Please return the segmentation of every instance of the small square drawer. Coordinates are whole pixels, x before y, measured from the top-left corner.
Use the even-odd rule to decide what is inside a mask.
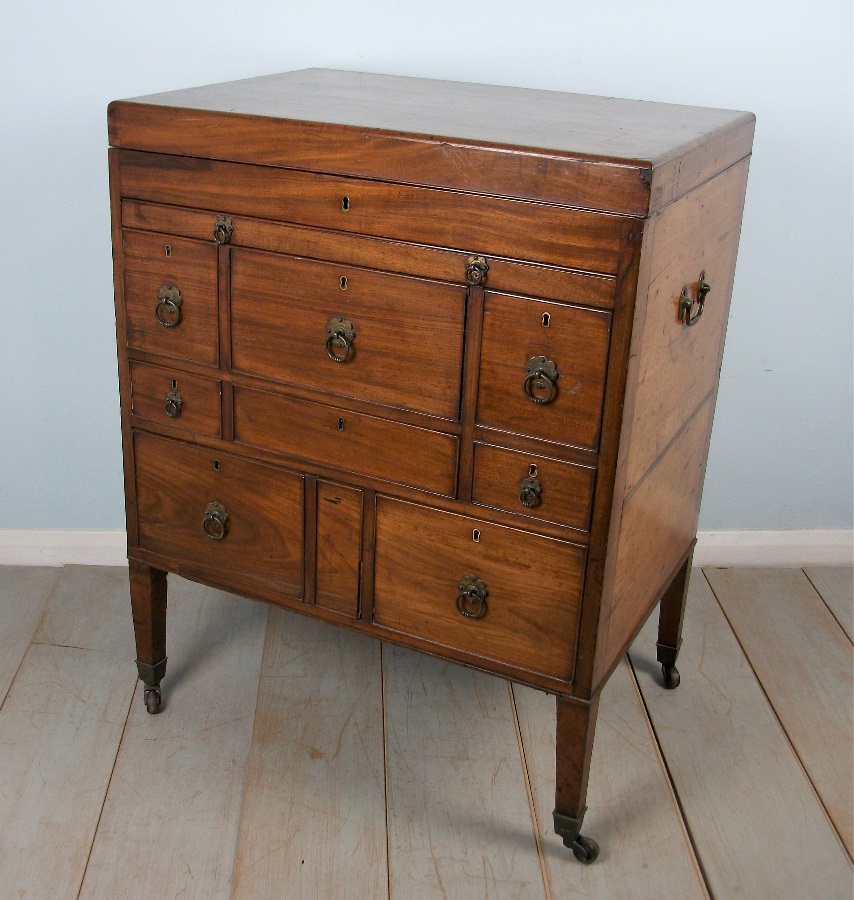
[[[458,440],[455,436],[327,405],[256,390],[234,386],[234,440],[239,443],[283,453],[304,461],[310,466],[312,462],[449,496],[455,494]]]
[[[139,544],[142,549],[221,572],[224,584],[231,573],[245,583],[253,582],[290,598],[303,597],[303,527],[304,493],[302,477],[277,467],[138,431],[134,436]]]
[[[378,497],[377,510],[374,621],[377,625],[477,657],[567,681],[574,676],[580,602],[586,551],[570,543],[384,497]]]
[[[591,449],[598,448],[612,316],[607,312],[496,293],[487,293],[484,308],[483,338],[477,416],[478,423],[555,442]]]
[[[234,248],[232,252],[231,312],[232,320],[232,366],[236,370],[303,387],[392,406],[408,408],[449,419],[459,418],[465,303],[464,287],[349,266]]]
[[[505,510],[534,518],[565,525],[584,531],[589,530],[595,475],[595,468],[533,454],[477,443],[475,447],[473,488],[472,497],[474,503]]]
[[[167,235],[127,230],[123,232],[124,300],[126,315],[126,339],[129,347],[214,365],[218,362],[217,250],[215,244]]]
[[[131,386],[131,407],[133,415],[142,418],[196,434],[204,434],[218,437],[221,433],[221,382],[169,368],[163,368],[131,360],[130,364]]]

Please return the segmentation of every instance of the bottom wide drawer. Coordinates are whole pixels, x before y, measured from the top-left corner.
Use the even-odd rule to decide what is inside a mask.
[[[139,546],[154,553],[215,571],[226,584],[230,574],[241,583],[257,583],[294,599],[303,596],[303,481],[300,476],[273,466],[138,431],[134,438]]]
[[[377,506],[374,622],[378,625],[475,656],[570,682],[574,673],[585,551],[573,544],[482,521],[379,496]]]

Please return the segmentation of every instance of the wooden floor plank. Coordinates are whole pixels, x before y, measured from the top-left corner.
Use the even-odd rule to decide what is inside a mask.
[[[619,665],[603,691],[599,709],[587,802],[588,808],[582,833],[596,839],[602,849],[598,862],[589,866],[578,864],[552,828],[555,781],[555,698],[517,684],[513,689],[552,897],[625,898],[657,900],[663,897],[702,898],[708,895],[629,666],[624,662]]]
[[[43,623],[74,621],[75,645],[30,644],[0,715],[0,897],[76,898],[94,835],[134,688],[132,640],[128,640],[128,620],[120,624],[115,612],[123,606],[127,612],[127,572],[121,569],[71,568],[62,571],[44,613]],[[103,618],[96,629],[85,613],[96,601],[102,605]]]
[[[707,569],[706,576],[747,655],[767,695],[850,854],[854,851],[854,823],[852,771],[852,746],[854,742],[854,689],[852,645],[801,569]]]
[[[657,615],[653,615],[633,645],[631,656],[649,713],[713,896],[722,898],[795,897],[850,898],[852,885],[849,859],[764,693],[700,570],[695,569],[691,579],[680,658],[681,686],[673,691],[662,690],[659,665],[655,661]]]
[[[244,795],[235,880],[235,898],[351,898],[359,900],[387,897],[387,877],[380,646],[375,640],[282,611],[271,610],[266,636],[255,724]]]
[[[383,646],[385,694],[390,894],[396,900],[420,900],[424,898],[543,898],[545,889],[534,834],[508,685],[504,680],[402,649]]]
[[[267,610],[266,606],[169,576],[169,609],[167,625],[168,670],[163,683],[163,709],[159,715],[148,715],[137,689],[84,880],[81,898],[127,897],[130,884],[135,897],[179,897],[225,898],[230,897],[246,763],[250,746]],[[131,629],[129,607],[125,627]]]
[[[13,566],[0,567],[0,708],[5,698],[9,688],[33,636],[46,604],[49,594],[62,570],[57,568]]]
[[[816,566],[803,569],[807,576],[846,633],[849,639],[854,641],[854,569],[850,566]]]

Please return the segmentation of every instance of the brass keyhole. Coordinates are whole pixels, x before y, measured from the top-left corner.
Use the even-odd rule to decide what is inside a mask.
[[[479,529],[474,528],[472,534],[472,538],[473,542],[477,542],[476,543],[480,541],[480,533]]]
[[[214,460],[213,465],[213,467],[215,471],[219,471],[220,469],[220,461],[218,460]]]
[[[337,430],[339,431],[343,431],[345,427],[344,417],[339,417],[337,423]]]
[[[348,281],[346,276],[341,276],[340,281],[340,288],[342,291],[346,290],[348,285]]]
[[[536,464],[531,464],[529,467],[529,477],[536,477],[538,473],[538,468]]]
[[[165,247],[165,254],[166,258],[171,258],[172,254],[172,248],[170,244],[166,244]]]
[[[347,195],[342,198],[342,211],[349,211],[350,207],[350,199]]]
[[[542,327],[550,327],[550,313],[543,313],[542,318]]]
[[[178,386],[178,384],[177,379],[172,379],[171,382],[171,386],[172,390],[177,390]]]

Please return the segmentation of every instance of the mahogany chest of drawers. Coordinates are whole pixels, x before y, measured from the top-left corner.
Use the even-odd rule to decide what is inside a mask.
[[[667,687],[679,683],[675,663],[730,298],[754,122],[751,114],[317,69],[112,103],[109,110],[111,193],[130,579],[139,671],[149,712],[158,711],[166,662],[166,572],[172,572],[533,685],[558,695],[555,828],[580,860],[593,860],[598,848],[580,833],[599,691],[654,606],[661,601],[658,653]]]

